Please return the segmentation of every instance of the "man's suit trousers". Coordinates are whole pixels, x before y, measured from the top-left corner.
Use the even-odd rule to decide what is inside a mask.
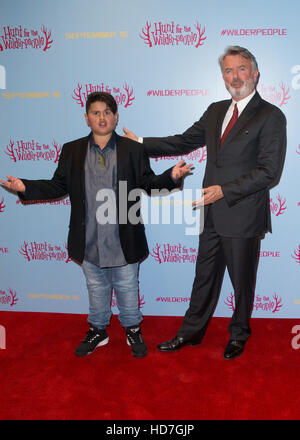
[[[191,295],[190,303],[182,325],[177,334],[187,339],[201,340],[205,332],[206,328],[218,302],[225,270],[227,268],[234,291],[234,309],[229,328],[231,339],[247,340],[251,332],[249,323],[253,307],[260,242],[260,237],[244,238],[221,237],[215,230],[212,218],[209,211],[205,223],[203,232],[200,236],[198,255],[196,265],[196,272]]]

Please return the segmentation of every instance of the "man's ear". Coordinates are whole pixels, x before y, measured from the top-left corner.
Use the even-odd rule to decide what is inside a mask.
[[[255,70],[254,73],[254,79],[255,85],[257,85],[259,81],[260,73],[258,70]]]
[[[85,120],[88,126],[89,126],[88,117],[86,113],[85,113],[84,117],[85,115]]]

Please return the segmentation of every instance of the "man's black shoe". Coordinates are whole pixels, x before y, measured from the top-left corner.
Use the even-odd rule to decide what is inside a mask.
[[[187,340],[180,336],[176,335],[173,339],[162,343],[157,346],[158,350],[164,352],[171,352],[176,351],[187,345],[198,345],[202,342],[199,340]]]
[[[225,349],[224,354],[224,359],[229,360],[234,359],[242,354],[243,352],[246,341],[244,340],[230,340]]]

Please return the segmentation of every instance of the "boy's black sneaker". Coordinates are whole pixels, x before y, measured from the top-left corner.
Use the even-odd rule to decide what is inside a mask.
[[[131,346],[132,354],[134,357],[141,358],[147,355],[148,351],[147,352],[147,347],[142,337],[141,330],[140,326],[134,326],[126,328],[127,344]]]
[[[87,333],[86,337],[79,345],[76,349],[75,351],[75,355],[80,357],[88,355],[92,353],[98,346],[102,346],[107,344],[109,340],[109,338],[105,329],[103,330],[95,328],[96,327],[91,326]]]

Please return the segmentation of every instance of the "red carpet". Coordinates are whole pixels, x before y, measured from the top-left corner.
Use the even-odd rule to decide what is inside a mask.
[[[252,319],[252,334],[241,357],[231,361],[222,360],[223,351],[228,339],[228,318],[213,318],[202,344],[196,347],[184,347],[180,352],[164,354],[156,350],[156,344],[174,336],[183,318],[163,317],[144,317],[143,332],[149,351],[148,357],[141,359],[133,358],[125,341],[124,332],[114,315],[109,329],[110,343],[96,350],[94,354],[84,358],[76,358],[73,353],[76,346],[82,339],[87,329],[86,316],[81,315],[11,312],[0,312],[0,324],[6,328],[6,349],[0,349],[0,420],[11,420],[178,420],[298,420],[300,415],[299,392],[300,351],[292,348],[292,327],[300,322],[296,320]]]

